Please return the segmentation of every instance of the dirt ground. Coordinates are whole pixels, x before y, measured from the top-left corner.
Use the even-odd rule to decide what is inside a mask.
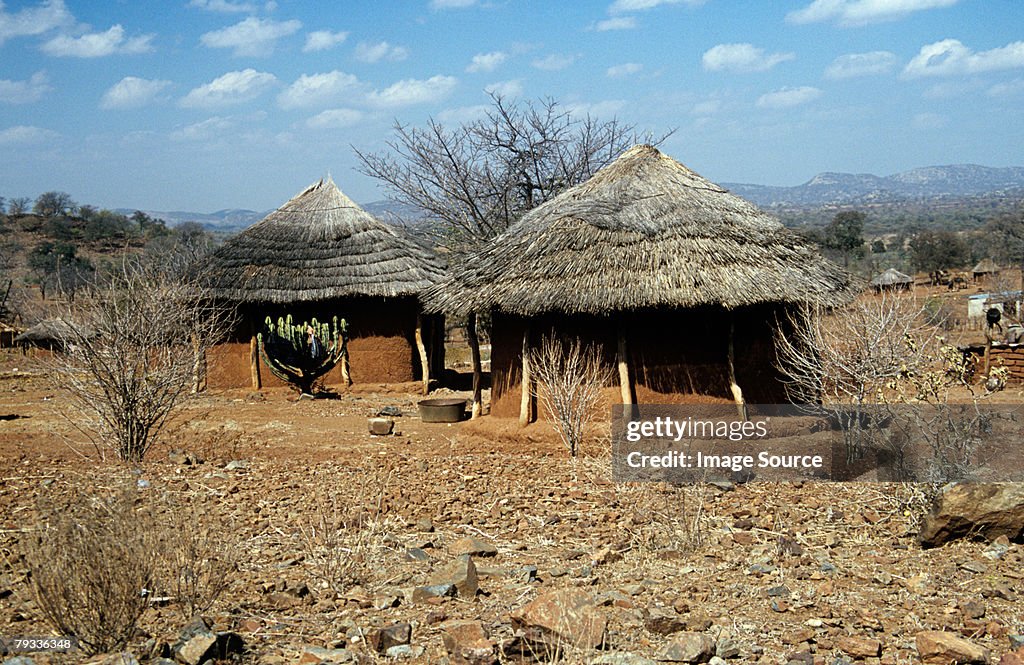
[[[126,482],[141,503],[167,501],[191,511],[180,527],[210,534],[210,550],[236,555],[227,589],[204,614],[217,629],[235,631],[245,639],[244,663],[298,663],[309,647],[345,648],[376,658],[359,635],[400,621],[412,624],[411,662],[438,663],[447,658],[442,636],[455,620],[478,619],[499,648],[515,641],[510,614],[547,590],[576,587],[590,593],[609,622],[606,651],[656,658],[671,639],[650,616],[676,615],[680,627],[712,637],[730,663],[853,662],[847,636],[878,640],[882,656],[866,658],[868,663],[919,663],[913,640],[923,630],[946,630],[991,650],[993,662],[1012,649],[1007,635],[1024,633],[1024,549],[1016,543],[997,558],[990,543],[962,541],[923,551],[915,539],[924,493],[921,487],[894,484],[752,483],[730,487],[612,483],[608,455],[595,444],[575,463],[544,422],[521,429],[515,421],[486,418],[452,425],[423,423],[416,414],[416,386],[363,386],[330,400],[298,401],[286,390],[210,392],[189,405],[180,426],[135,469],[100,459],[62,412],[66,399],[27,358],[12,353],[0,359],[0,636],[49,635],[32,596],[19,544],[36,525],[39,499],[84,488],[103,493]],[[474,558],[481,578],[478,596],[413,603],[410,592],[455,558],[456,542],[467,535],[492,543],[497,555]],[[132,651],[142,660],[176,639],[187,620],[175,598],[157,601],[145,612]],[[366,419],[388,405],[401,410],[392,436],[369,436]],[[344,526],[332,553],[324,548],[322,525]],[[566,662],[590,662],[604,651],[565,653]],[[405,552],[418,546],[430,556],[428,561],[410,561]],[[73,655],[49,657],[54,662],[80,660]]]

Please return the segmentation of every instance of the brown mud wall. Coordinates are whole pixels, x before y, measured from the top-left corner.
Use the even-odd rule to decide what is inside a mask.
[[[289,314],[297,322],[316,317],[322,322],[336,316],[348,323],[350,373],[353,383],[401,383],[420,379],[422,373],[415,338],[416,315],[419,305],[414,297],[398,298],[348,298],[325,303],[283,307],[279,305],[247,306],[239,311],[239,321],[226,342],[211,350],[207,358],[207,386],[214,389],[251,387],[250,340],[257,330],[262,330],[267,316],[275,318]],[[444,327],[435,318],[425,317],[425,332],[428,346]],[[283,384],[260,359],[260,377],[264,386],[279,386]],[[336,388],[343,386],[340,368],[336,367],[325,376],[325,386]],[[443,355],[437,360],[437,353],[428,347],[432,363],[443,363]]]
[[[642,311],[619,317],[573,316],[546,315],[529,319],[531,343],[535,345],[554,329],[564,338],[580,337],[585,343],[601,345],[605,362],[613,368],[611,387],[616,389],[603,391],[603,402],[617,401],[618,379],[616,360],[617,332],[620,325],[625,331],[637,402],[651,404],[692,404],[732,402],[727,361],[730,322],[734,328],[734,350],[736,379],[748,403],[779,403],[787,401],[782,378],[776,367],[775,334],[778,321],[786,319],[783,306],[764,305],[739,309],[731,313],[719,307]],[[518,417],[520,408],[521,347],[527,319],[496,313],[493,318],[492,339],[492,415],[500,417]]]

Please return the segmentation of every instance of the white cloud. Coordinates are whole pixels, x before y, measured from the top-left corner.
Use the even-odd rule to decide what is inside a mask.
[[[446,124],[467,124],[485,118],[491,107],[487,105],[477,105],[471,106],[446,109],[440,112],[437,116],[438,120]]]
[[[795,59],[795,55],[791,53],[784,53],[766,54],[763,49],[748,43],[717,44],[702,55],[702,64],[706,71],[758,72],[767,71],[782,62]]]
[[[178,130],[173,131],[170,135],[171,139],[177,141],[208,141],[221,135],[234,126],[234,122],[228,118],[217,116],[189,125]]]
[[[349,127],[357,124],[363,120],[364,114],[360,111],[354,109],[344,108],[326,110],[310,118],[306,122],[307,126],[314,129],[328,129]]]
[[[557,54],[551,54],[547,56],[533,60],[531,64],[534,68],[547,71],[555,71],[567,68],[575,62],[576,57],[571,55]]]
[[[465,8],[470,7],[476,4],[476,0],[431,0],[430,5],[431,8],[437,10]]]
[[[814,0],[806,7],[789,13],[786,17],[787,22],[802,24],[834,20],[843,26],[858,26],[878,22],[895,20],[917,11],[952,6],[959,0]]]
[[[609,13],[622,13],[650,9],[663,5],[686,4],[692,6],[698,6],[704,4],[705,0],[615,0],[609,8]]]
[[[458,82],[454,77],[437,75],[426,80],[410,79],[401,80],[381,91],[373,91],[368,97],[369,103],[381,107],[393,107],[406,106],[429,102],[440,101],[453,91]]]
[[[466,71],[470,73],[483,72],[491,72],[506,60],[507,56],[504,52],[498,51],[479,54],[474,55],[470,64],[466,67]]]
[[[351,92],[357,89],[359,85],[358,77],[336,70],[329,72],[301,76],[278,96],[278,105],[284,109],[304,108],[332,103],[345,92]]]
[[[278,40],[296,33],[301,27],[301,22],[297,20],[279,21],[249,17],[234,25],[218,30],[205,33],[200,36],[200,42],[207,47],[234,49],[234,56],[262,56],[272,54]]]
[[[8,13],[4,10],[3,3],[0,1],[0,46],[8,39],[15,37],[40,35],[59,27],[65,27],[73,25],[74,19],[62,0],[50,0],[42,2],[38,7],[26,7],[15,13]]]
[[[826,69],[824,73],[825,78],[833,80],[884,74],[889,72],[895,67],[897,58],[893,53],[886,51],[874,51],[863,53],[848,54],[837,57]]]
[[[14,126],[0,131],[0,145],[31,144],[36,144],[50,141],[59,137],[59,134],[51,130],[32,126],[25,126]]]
[[[944,127],[948,124],[948,118],[936,113],[927,112],[915,115],[911,121],[911,125],[914,129],[923,131],[940,129]]]
[[[485,86],[484,90],[486,93],[509,98],[521,96],[524,90],[522,79],[513,79],[510,80],[495,82]]]
[[[696,103],[691,109],[691,114],[697,116],[708,116],[717,114],[721,109],[722,105],[720,101],[712,99]]]
[[[252,3],[244,2],[237,2],[229,0],[191,0],[188,6],[213,12],[224,13],[252,13],[257,11],[258,7]]]
[[[367,63],[376,63],[382,60],[386,60],[395,62],[405,60],[408,56],[408,51],[405,47],[392,45],[385,41],[376,43],[362,42],[356,46],[355,52],[355,56],[357,60]]]
[[[626,63],[610,67],[606,71],[606,75],[611,78],[625,78],[642,71],[643,65],[636,63]]]
[[[84,34],[78,37],[63,35],[56,36],[43,44],[42,51],[52,56],[88,58],[103,57],[115,54],[132,54],[147,53],[153,51],[151,42],[155,35],[147,35],[126,39],[123,27],[117,23],[105,32]]]
[[[1012,81],[996,84],[990,87],[987,94],[994,97],[1016,95],[1024,92],[1024,79],[1019,78]]]
[[[42,71],[34,73],[27,81],[0,80],[0,102],[12,104],[20,104],[33,103],[41,99],[45,93],[52,89],[49,84],[47,75]]]
[[[315,52],[328,50],[345,41],[349,34],[347,31],[336,32],[326,31],[315,31],[308,34],[305,44],[303,48],[303,52]]]
[[[756,106],[761,108],[776,109],[790,108],[810,102],[819,97],[823,93],[820,89],[808,86],[804,86],[795,88],[785,87],[780,89],[760,96],[756,102]]]
[[[593,25],[593,29],[597,31],[605,31],[633,29],[637,27],[637,22],[635,17],[631,16],[620,16],[598,21]]]
[[[100,109],[127,109],[143,107],[155,101],[160,93],[172,84],[168,80],[151,80],[129,76],[124,78],[105,92],[100,102]]]
[[[584,118],[588,117],[599,118],[613,118],[626,107],[627,103],[622,100],[606,100],[601,102],[591,103],[571,103],[565,105],[566,110],[572,115],[578,118]]]
[[[250,69],[229,72],[208,83],[191,90],[179,103],[181,107],[194,108],[209,108],[225,106],[242,103],[254,99],[263,93],[277,82],[275,75]]]
[[[976,53],[956,39],[946,39],[922,47],[917,55],[904,67],[903,75],[908,78],[927,76],[958,75],[971,74],[1024,67],[1024,41],[1013,42],[1005,46]]]

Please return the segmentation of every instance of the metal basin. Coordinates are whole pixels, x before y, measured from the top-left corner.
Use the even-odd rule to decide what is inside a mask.
[[[458,422],[464,417],[466,405],[466,399],[446,398],[420,400],[417,405],[422,422],[436,422],[445,423]]]

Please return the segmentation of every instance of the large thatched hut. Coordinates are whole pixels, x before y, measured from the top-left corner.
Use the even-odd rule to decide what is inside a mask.
[[[256,357],[255,334],[263,329],[265,318],[291,314],[299,321],[317,316],[322,322],[334,316],[347,320],[349,333],[349,370],[353,383],[394,383],[429,379],[429,375],[443,369],[443,323],[438,316],[422,316],[418,293],[438,281],[444,272],[436,254],[412,240],[399,228],[380,222],[344,195],[330,178],[319,181],[217,249],[202,272],[214,298],[238,306],[238,324],[229,341],[213,351],[208,366],[208,384],[212,387],[242,387],[277,381]],[[342,382],[340,366],[325,378],[328,385]]]
[[[986,277],[1000,273],[1000,267],[990,258],[986,257],[973,267],[972,272],[972,276],[975,281],[978,281]]]
[[[623,401],[653,403],[730,400],[769,403],[784,400],[783,381],[776,367],[775,335],[779,325],[786,325],[788,310],[806,303],[837,304],[852,295],[850,276],[753,205],[705,179],[651,146],[635,146],[588,180],[533,210],[424,295],[429,310],[455,314],[492,313],[492,414],[530,419],[535,408],[520,379],[530,371],[523,352],[551,333],[602,345],[607,362],[617,364]]]
[[[872,279],[870,283],[874,290],[879,293],[886,291],[911,290],[914,284],[914,280],[911,276],[901,272],[893,268],[889,268]]]

